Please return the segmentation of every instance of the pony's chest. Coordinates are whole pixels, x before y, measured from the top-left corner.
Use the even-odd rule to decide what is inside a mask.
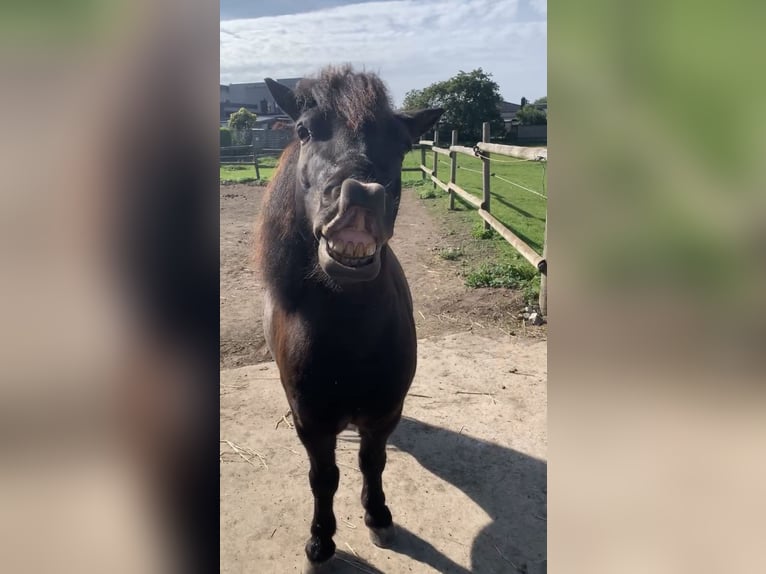
[[[386,370],[402,362],[415,338],[405,319],[390,314],[374,315],[359,313],[337,313],[322,315],[297,313],[287,317],[282,317],[277,322],[277,331],[271,337],[275,343],[275,358],[280,366],[303,376],[318,376],[340,380],[353,379]]]
[[[393,322],[381,318],[371,319],[362,315],[353,315],[347,316],[335,315],[322,321],[305,321],[302,331],[306,334],[302,348],[306,360],[314,366],[323,365],[339,371],[354,371],[367,368],[373,368],[379,363],[385,361],[385,357],[396,349],[390,335],[398,326]]]

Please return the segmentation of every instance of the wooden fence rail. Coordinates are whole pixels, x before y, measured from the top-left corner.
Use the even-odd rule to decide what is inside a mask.
[[[547,161],[547,148],[530,148],[490,143],[490,131],[489,122],[484,122],[482,128],[482,141],[477,143],[473,148],[465,146],[457,145],[457,131],[453,130],[451,145],[447,148],[438,147],[438,132],[434,132],[434,140],[420,140],[421,163],[420,167],[404,168],[403,171],[421,171],[423,179],[431,179],[435,187],[439,187],[450,195],[450,209],[454,209],[455,196],[476,208],[478,214],[484,222],[485,229],[493,228],[531,264],[537,268],[540,273],[540,285],[539,306],[542,314],[547,316],[547,209],[542,256],[517,235],[504,225],[491,214],[490,195],[490,173],[491,154],[495,154],[528,160]],[[482,162],[482,200],[462,189],[456,184],[457,154],[461,154],[480,158]],[[438,178],[438,155],[448,156],[450,160],[449,182],[445,183]],[[426,167],[426,152],[428,148],[433,154],[433,169]]]
[[[272,156],[281,154],[284,150],[276,148],[258,148],[253,144],[237,146],[224,146],[220,147],[219,160],[220,165],[240,165],[243,163],[253,163],[254,166],[256,179],[260,179],[260,166],[258,160],[258,156],[265,157]],[[235,150],[237,149],[248,149],[250,153],[238,155],[225,153],[229,150]]]

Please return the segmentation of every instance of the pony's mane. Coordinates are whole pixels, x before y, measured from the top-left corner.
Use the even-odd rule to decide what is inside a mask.
[[[345,120],[350,129],[357,130],[365,121],[373,119],[377,113],[391,110],[390,96],[384,83],[376,74],[368,72],[354,72],[350,64],[341,67],[329,66],[321,70],[316,77],[301,80],[296,88],[295,93],[299,106],[303,109],[313,107],[322,112],[330,112],[336,114]]]
[[[294,175],[291,171],[295,165],[295,157],[298,151],[297,142],[293,141],[286,147],[281,156],[277,167],[263,197],[261,209],[256,225],[254,236],[253,260],[257,267],[264,271],[268,265],[270,252],[287,240],[289,235],[296,232],[295,221],[295,206],[292,191],[294,187]]]

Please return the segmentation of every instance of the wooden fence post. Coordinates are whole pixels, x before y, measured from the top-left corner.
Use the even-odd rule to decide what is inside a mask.
[[[491,213],[490,206],[490,164],[489,153],[482,151],[482,158],[483,168],[482,172],[483,196],[482,208],[489,213]],[[489,122],[484,122],[482,126],[482,141],[486,143],[490,143],[490,126]],[[484,221],[484,230],[492,229],[490,225],[487,221]]]
[[[456,183],[457,156],[457,152],[452,151],[450,154],[451,162],[450,183]],[[449,209],[454,211],[455,200],[454,195],[455,195],[451,188],[449,191]],[[457,130],[453,130],[451,137],[451,146],[457,145],[458,138],[458,134]]]
[[[425,146],[420,145],[421,159],[421,165],[425,166],[426,164],[426,151]],[[426,176],[427,177],[425,172],[421,170],[421,174],[422,180],[426,180]]]
[[[433,178],[439,177],[437,176],[438,170],[438,155],[435,150],[433,153]],[[438,130],[434,131],[433,147],[436,147],[438,144]],[[434,181],[433,185],[433,189],[437,189],[437,185]]]
[[[546,211],[546,218],[544,234],[543,252],[542,256],[545,263],[543,269],[541,269],[540,282],[539,305],[542,316],[547,317],[547,244],[547,209]]]
[[[258,161],[258,157],[255,142],[253,142],[253,159],[256,179],[260,180],[260,175]]]

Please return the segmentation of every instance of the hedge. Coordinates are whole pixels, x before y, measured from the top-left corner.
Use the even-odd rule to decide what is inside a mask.
[[[220,146],[223,147],[232,146],[232,137],[231,130],[226,127],[220,127]]]

